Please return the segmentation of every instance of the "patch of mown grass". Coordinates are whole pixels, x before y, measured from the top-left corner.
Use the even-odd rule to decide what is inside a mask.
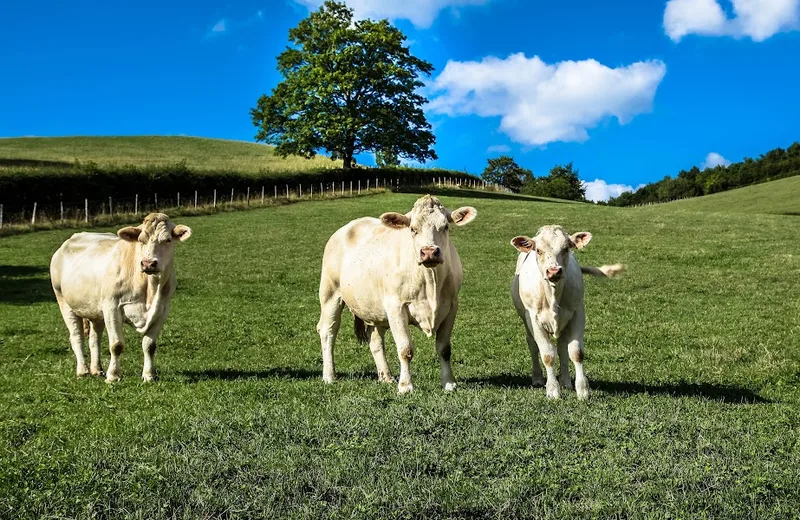
[[[794,217],[678,212],[666,205],[635,210],[515,199],[442,196],[449,208],[469,204],[479,209],[476,221],[452,232],[466,272],[453,339],[453,369],[460,386],[452,395],[441,391],[433,342],[415,330],[414,394],[398,397],[395,386],[378,384],[368,347],[355,343],[347,312],[335,351],[339,381],[328,387],[321,382],[317,288],[323,246],[333,231],[354,217],[409,210],[417,194],[396,194],[277,207],[222,215],[175,218],[193,227],[193,238],[176,251],[179,287],[155,358],[161,379],[153,385],[138,382],[142,359],[138,335],[128,328],[121,382],[110,387],[98,379],[76,379],[66,331],[54,300],[47,296],[49,256],[71,232],[51,231],[0,239],[0,338],[5,368],[0,374],[0,517],[494,518],[790,518],[796,515],[800,474],[800,352],[796,339],[800,330],[800,245],[774,239],[794,232]],[[511,304],[508,290],[516,255],[508,239],[552,222],[573,231],[592,231],[595,239],[577,256],[585,265],[624,262],[629,272],[615,280],[587,279],[587,373],[594,395],[584,404],[569,391],[561,401],[547,401],[542,390],[528,388],[530,362],[522,328]],[[389,340],[390,366],[399,366]]]

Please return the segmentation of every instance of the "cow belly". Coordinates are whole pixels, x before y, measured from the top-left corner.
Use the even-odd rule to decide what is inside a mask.
[[[61,295],[72,310],[76,315],[92,320],[98,320],[103,318],[101,295],[101,285],[98,280],[85,277],[69,277],[62,279],[61,286]]]

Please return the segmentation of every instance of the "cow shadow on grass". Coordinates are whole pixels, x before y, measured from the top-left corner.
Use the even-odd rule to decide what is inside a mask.
[[[599,391],[611,395],[628,396],[636,394],[659,395],[678,397],[690,397],[703,398],[730,404],[767,404],[773,402],[748,389],[734,386],[698,382],[700,383],[685,382],[654,384],[632,382],[608,381],[590,379],[589,384],[592,391]],[[490,376],[463,379],[463,383],[506,388],[532,388],[530,375],[508,374],[499,374]]]
[[[39,266],[26,266],[0,265],[0,303],[16,305],[27,305],[47,301],[56,301],[49,278],[49,268]]]
[[[212,380],[232,381],[253,379],[257,380],[276,379],[309,380],[323,379],[321,370],[310,370],[302,368],[288,367],[274,367],[268,369],[258,370],[224,369],[211,369],[196,371],[185,371],[180,373],[191,383]],[[337,379],[362,379],[375,378],[374,373],[361,372],[337,372]]]
[[[561,200],[540,198],[532,196],[526,196],[502,192],[485,191],[474,189],[448,188],[428,187],[415,187],[409,186],[405,187],[393,188],[392,190],[397,193],[404,193],[427,194],[438,196],[491,199],[508,200],[512,200],[522,202],[537,202],[558,203],[575,204],[575,202]]]

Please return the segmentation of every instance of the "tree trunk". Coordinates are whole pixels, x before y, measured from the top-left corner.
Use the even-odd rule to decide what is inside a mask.
[[[345,153],[342,157],[343,163],[343,169],[344,169],[348,170],[352,168],[352,154]]]

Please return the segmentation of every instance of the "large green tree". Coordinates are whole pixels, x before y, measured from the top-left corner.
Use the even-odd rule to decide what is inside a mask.
[[[486,181],[503,186],[516,193],[520,192],[524,184],[532,178],[532,172],[518,165],[511,156],[502,155],[496,158],[488,159],[487,165],[482,174],[482,178]]]
[[[579,172],[573,166],[571,162],[565,165],[556,165],[550,171],[548,176],[531,179],[525,186],[523,191],[527,194],[568,200],[585,201],[585,194],[586,190],[579,178]]]
[[[433,69],[433,65],[410,54],[405,35],[386,20],[353,20],[353,10],[342,3],[329,0],[289,32],[290,46],[278,56],[278,69],[284,78],[272,91],[271,95],[262,95],[251,112],[253,124],[259,129],[255,139],[276,145],[276,153],[282,156],[297,155],[311,158],[321,149],[343,160],[345,169],[352,166],[354,156],[359,153],[380,150],[422,162],[438,158],[432,148],[435,138],[421,108],[428,101],[416,91],[424,84],[419,80],[421,74],[429,76]]]

